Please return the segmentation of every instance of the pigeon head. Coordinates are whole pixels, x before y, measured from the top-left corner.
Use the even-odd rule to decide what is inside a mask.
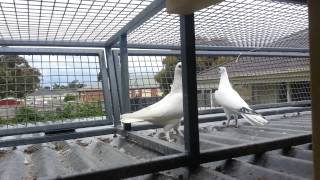
[[[221,74],[226,72],[226,68],[224,67],[219,67],[219,73]]]
[[[182,63],[180,62],[178,63],[177,64],[175,68],[175,71],[183,69],[182,68]]]
[[[171,87],[171,90],[174,91],[181,91],[182,89],[182,75],[181,77],[182,71],[182,63],[181,62],[177,63],[177,64],[175,68],[174,77],[173,83]]]

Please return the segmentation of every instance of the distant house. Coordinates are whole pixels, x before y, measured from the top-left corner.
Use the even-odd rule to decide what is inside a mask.
[[[96,102],[103,101],[103,97],[102,83],[100,82],[98,83],[92,83],[82,88],[77,89],[78,94],[79,98],[80,101],[87,102]]]
[[[9,107],[18,106],[23,104],[23,100],[11,97],[7,97],[9,98],[0,99],[0,107]]]
[[[132,78],[130,78],[129,83],[129,94],[130,98],[141,97],[151,97],[162,96],[162,92],[161,92],[159,83],[155,81],[154,77],[150,76],[136,76]]]
[[[231,62],[224,65],[227,69],[230,80],[233,86],[246,101],[251,104],[258,104],[273,103],[306,100],[310,100],[310,86],[309,63],[309,58],[278,57],[240,57],[238,61]],[[218,87],[219,82],[219,78],[218,68],[212,67],[202,71],[197,74],[198,84],[198,94],[200,101],[200,107],[214,106],[214,100],[212,95]]]
[[[17,108],[18,108],[24,104],[23,100],[21,99],[14,98],[12,97],[7,97],[9,98],[0,99],[0,119],[4,120],[8,120],[15,117],[16,112]]]
[[[40,89],[30,94],[26,97],[26,104],[29,105],[41,106],[50,104],[51,103],[55,104],[64,101],[64,98],[68,95],[72,95],[76,96],[77,95],[77,91],[74,89],[69,89],[71,88],[65,89],[53,89],[51,90],[46,88],[44,89]]]

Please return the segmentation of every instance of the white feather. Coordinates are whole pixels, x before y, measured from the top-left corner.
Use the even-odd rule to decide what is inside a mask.
[[[149,106],[138,111],[121,115],[121,119],[120,119],[122,123],[130,123],[142,121],[148,121],[154,124],[158,125],[163,126],[166,131],[174,127],[178,126],[180,120],[183,115],[183,99],[182,90],[181,67],[181,63],[177,63],[175,70],[174,79],[173,83],[171,87],[171,91],[162,99],[156,103]]]
[[[255,125],[263,125],[269,122],[263,117],[259,114],[256,114],[249,106],[241,97],[232,87],[229,81],[228,75],[225,67],[220,67],[219,70],[221,74],[220,80],[219,87],[217,91],[215,91],[215,101],[224,108],[225,112],[227,116],[231,117],[231,115],[242,115],[250,124]],[[251,112],[244,112],[240,110],[244,108],[250,111]]]
[[[26,67],[25,63],[20,63],[22,64],[15,64],[15,66],[21,68],[22,67]]]

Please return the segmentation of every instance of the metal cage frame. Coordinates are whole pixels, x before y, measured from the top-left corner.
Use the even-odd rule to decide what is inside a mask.
[[[104,177],[110,177],[114,179],[130,177],[164,170],[187,166],[192,170],[203,163],[241,156],[256,153],[262,153],[266,151],[307,143],[311,141],[311,134],[307,133],[302,135],[284,138],[271,141],[266,141],[227,148],[216,149],[203,152],[199,151],[198,122],[206,122],[221,119],[221,117],[216,117],[209,120],[198,118],[197,102],[196,95],[195,56],[197,54],[217,56],[219,55],[232,56],[241,54],[251,56],[278,56],[309,57],[309,48],[260,48],[234,47],[218,47],[196,46],[194,36],[194,19],[193,15],[184,15],[180,16],[181,46],[145,45],[127,44],[127,35],[151,17],[164,9],[165,0],[156,0],[146,8],[105,42],[98,42],[44,41],[5,40],[0,42],[0,46],[51,46],[74,47],[86,47],[105,48],[103,49],[73,49],[51,48],[18,48],[4,47],[0,48],[0,53],[5,54],[41,54],[88,55],[98,55],[100,60],[100,68],[102,72],[103,81],[104,97],[112,101],[112,104],[106,104],[106,110],[110,116],[109,120],[114,121],[75,123],[71,124],[46,126],[42,127],[26,128],[12,131],[0,132],[0,136],[5,136],[17,134],[48,132],[57,132],[57,134],[3,141],[0,142],[0,146],[3,147],[70,139],[116,133],[127,135],[133,134],[129,131],[123,131],[118,127],[121,113],[128,112],[128,87],[128,67],[128,55],[181,55],[183,63],[187,65],[183,72],[183,85],[184,93],[190,96],[184,96],[184,109],[188,110],[184,112],[185,152],[179,151],[170,147],[164,147],[178,153],[162,157],[147,162],[94,172],[68,176],[62,179],[98,179]],[[74,129],[94,126],[107,125],[115,125],[98,130],[87,130],[75,132]],[[137,130],[154,128],[154,126],[146,125],[133,127],[132,130]],[[286,111],[287,112],[293,111],[294,112],[307,110],[311,107],[304,107]],[[306,0],[291,0],[290,2],[301,4],[306,4]],[[148,51],[128,50],[128,48],[153,49]],[[151,143],[148,139],[143,139],[146,144]],[[281,2],[289,2],[284,0],[277,0]],[[123,65],[119,68],[119,62]],[[115,50],[111,48],[120,48]],[[59,133],[59,131],[68,133]]]

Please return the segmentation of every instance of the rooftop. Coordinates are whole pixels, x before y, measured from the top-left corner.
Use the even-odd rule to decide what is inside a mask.
[[[253,77],[260,76],[264,76],[264,79],[269,78],[277,78],[282,77],[282,81],[290,81],[290,75],[292,79],[299,74],[296,73],[302,72],[306,73],[308,77],[305,77],[305,80],[309,80],[309,62],[310,62],[309,58],[287,57],[244,57],[240,56],[236,61],[236,59],[230,62],[223,65],[227,69],[228,75],[231,79],[236,78]],[[217,67],[212,67],[202,71],[198,73],[198,79],[206,80],[210,79],[219,80],[220,75]],[[290,73],[292,74],[284,77],[283,75]]]
[[[28,95],[29,96],[47,96],[45,95],[52,96],[61,96],[65,95],[69,93],[76,93],[76,90],[75,89],[71,89],[67,88],[69,89],[52,89],[54,90],[46,89],[41,89],[37,90],[34,92]]]
[[[159,139],[155,134],[155,130],[143,130],[145,131],[129,132],[126,137],[121,136],[113,137],[113,135],[108,135],[78,139],[45,143],[33,145],[28,145],[1,149],[0,165],[2,165],[0,173],[1,177],[7,179],[21,179],[48,178],[61,177],[69,175],[111,168],[141,162],[148,161],[166,155],[175,154],[184,151],[182,139],[177,135],[173,135],[177,142],[171,143]],[[200,177],[230,179],[236,178],[245,179],[255,179],[259,178],[268,179],[299,179],[303,178],[308,179],[312,179],[312,147],[307,144],[294,147],[286,151],[281,152],[280,150],[271,151],[260,157],[251,155],[226,160],[203,164],[200,173],[195,175],[195,179],[203,179]],[[310,112],[304,112],[299,115],[295,113],[291,114],[266,116],[272,122],[265,127],[253,127],[240,120],[241,126],[238,128],[231,127],[227,128],[220,122],[212,122],[200,124],[200,143],[201,151],[205,151],[209,149],[219,149],[248,144],[257,144],[265,141],[290,137],[296,137],[311,133],[311,116]],[[174,179],[184,174],[183,168],[160,172],[156,175],[147,175],[131,179],[147,179],[152,177],[156,179]],[[32,135],[24,135],[24,138],[41,136],[39,134]],[[158,146],[156,147],[151,144],[157,142]],[[299,171],[294,170],[298,167]]]

